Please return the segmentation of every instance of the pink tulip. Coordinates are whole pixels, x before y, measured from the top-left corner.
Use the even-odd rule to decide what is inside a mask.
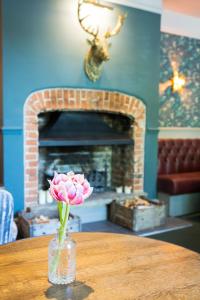
[[[49,180],[50,185],[50,189],[49,190],[52,197],[57,201],[65,202],[66,203],[71,205],[75,205],[82,204],[86,198],[88,198],[91,194],[93,190],[89,183],[84,177],[84,175],[80,174],[75,174],[72,172],[70,172],[66,174],[57,174],[55,171],[54,177],[51,182]]]

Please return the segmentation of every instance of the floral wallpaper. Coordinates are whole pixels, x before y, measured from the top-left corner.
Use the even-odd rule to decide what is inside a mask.
[[[160,78],[160,100],[159,123],[159,127],[200,127],[200,40],[166,33],[161,33],[161,50],[160,63],[161,67]],[[176,70],[185,77],[185,86],[181,92],[172,92],[172,88],[170,79],[173,77],[173,70]]]

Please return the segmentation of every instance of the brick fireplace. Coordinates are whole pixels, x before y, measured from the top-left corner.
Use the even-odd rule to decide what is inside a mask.
[[[146,111],[144,103],[140,100],[132,96],[117,92],[97,90],[73,89],[60,88],[56,89],[46,89],[32,93],[27,99],[24,106],[24,184],[25,188],[24,192],[25,198],[25,207],[33,206],[38,204],[39,194],[38,186],[39,182],[39,140],[38,115],[43,112],[64,111],[97,112],[115,113],[135,119],[132,128],[132,138],[134,142],[133,152],[128,154],[133,162],[133,175],[131,181],[132,190],[136,193],[143,192],[144,178],[144,145],[145,133]]]

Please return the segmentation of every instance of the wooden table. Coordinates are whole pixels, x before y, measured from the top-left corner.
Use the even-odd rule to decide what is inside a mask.
[[[49,241],[52,237],[48,236],[23,240],[0,247],[0,300],[54,299],[61,300],[67,299],[74,300],[90,299],[101,300],[112,300],[116,299],[125,300],[142,299],[149,300],[153,299],[160,300],[168,299],[187,300],[200,299],[200,255],[191,251],[185,249],[178,246],[155,240],[128,235],[124,235],[105,233],[78,233],[72,235],[77,244],[77,280],[75,284],[67,286],[54,286],[49,283],[47,279],[47,248]]]

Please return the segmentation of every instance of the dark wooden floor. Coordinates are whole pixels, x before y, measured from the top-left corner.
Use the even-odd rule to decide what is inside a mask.
[[[200,253],[200,214],[193,216],[184,217],[184,219],[191,222],[193,227],[189,227],[184,229],[177,230],[156,235],[153,235],[150,237],[159,240],[161,240],[176,244],[184,247],[197,252]]]
[[[180,218],[180,220],[189,221],[192,225],[192,226],[185,228],[166,232],[157,234],[154,234],[148,237],[159,240],[161,240],[179,245],[192,250],[200,253],[200,214],[189,216],[188,216]],[[133,232],[127,229],[112,223],[108,221],[104,221],[100,222],[97,222],[93,223],[83,224],[82,229],[82,231],[103,232],[107,232],[127,234],[134,234]]]

